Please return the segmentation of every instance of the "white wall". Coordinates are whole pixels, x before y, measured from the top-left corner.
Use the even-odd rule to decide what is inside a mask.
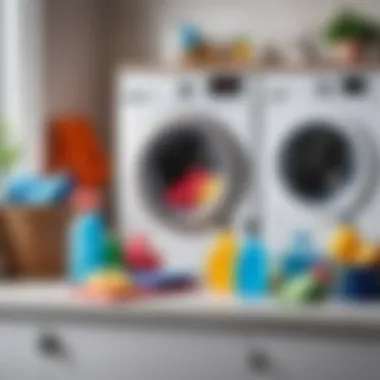
[[[175,32],[180,24],[184,22],[191,22],[201,27],[204,32],[214,38],[222,39],[235,34],[247,34],[252,37],[257,46],[269,44],[277,44],[286,47],[292,44],[301,37],[319,32],[324,21],[335,10],[345,5],[354,6],[380,19],[380,0],[227,0],[137,0],[134,13],[130,11],[130,0],[119,0],[120,14],[124,14],[125,20],[119,17],[119,21],[124,27],[124,33],[130,37],[129,51],[132,57],[137,56],[143,59],[170,59],[175,51]],[[125,35],[122,43],[125,49],[128,45]],[[129,54],[126,50],[124,55]],[[136,46],[139,41],[140,45]]]

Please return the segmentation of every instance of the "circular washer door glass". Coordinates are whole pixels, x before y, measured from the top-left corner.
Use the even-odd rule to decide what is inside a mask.
[[[337,197],[346,190],[348,186],[352,183],[355,173],[355,150],[349,138],[343,133],[332,125],[322,122],[312,122],[301,127],[293,134],[289,137],[283,147],[280,157],[280,173],[290,192],[307,202],[320,203],[328,202]]]
[[[222,219],[228,218],[238,203],[248,181],[248,162],[238,141],[227,126],[210,118],[193,116],[172,121],[158,130],[160,132],[153,136],[143,150],[139,174],[140,187],[147,206],[154,215],[170,226],[185,230],[192,230],[207,227],[211,227]]]

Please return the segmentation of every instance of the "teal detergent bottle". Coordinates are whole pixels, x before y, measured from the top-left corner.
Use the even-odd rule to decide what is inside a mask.
[[[294,233],[291,243],[284,255],[282,263],[282,272],[285,280],[291,280],[304,275],[310,272],[320,260],[315,246],[313,242],[311,234],[307,231],[303,230],[299,230]]]
[[[105,228],[101,215],[96,211],[82,213],[77,215],[73,221],[69,233],[69,279],[72,284],[79,285],[85,283],[92,274],[102,268],[104,260],[105,243],[106,239]]]
[[[247,226],[245,236],[242,244],[237,262],[237,272],[236,276],[237,284],[237,294],[244,299],[257,299],[265,297],[268,293],[269,285],[269,259],[268,252],[258,233],[259,232],[258,223],[255,221],[250,221]]]

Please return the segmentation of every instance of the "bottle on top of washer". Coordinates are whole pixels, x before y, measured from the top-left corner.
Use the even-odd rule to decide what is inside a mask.
[[[219,226],[219,230],[217,235],[208,254],[204,272],[206,286],[211,292],[221,294],[232,294],[234,290],[235,280],[235,269],[238,250],[238,239],[236,233],[231,227],[227,220],[222,220]]]
[[[285,280],[291,280],[295,278],[306,274],[312,270],[319,261],[319,256],[317,248],[314,243],[310,232],[306,230],[298,230],[293,235],[292,240],[283,257],[282,266],[282,273]]]
[[[266,247],[259,235],[259,226],[258,222],[254,220],[250,220],[247,224],[245,233],[237,261],[236,270],[236,286],[238,295],[245,299],[260,299],[264,297],[268,294],[269,284],[269,255]]]

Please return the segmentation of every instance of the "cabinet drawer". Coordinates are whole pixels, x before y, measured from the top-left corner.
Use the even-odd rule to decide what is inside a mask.
[[[249,359],[252,378],[256,378],[260,374],[264,379],[283,380],[342,380],[377,379],[380,374],[380,343],[349,340],[308,337],[262,337],[258,336],[251,338],[248,345]]]
[[[242,337],[219,334],[214,335],[197,331],[188,333],[182,331],[140,330],[103,328],[85,328],[64,327],[56,329],[55,334],[66,352],[54,362],[55,368],[54,372],[60,375],[60,379],[83,380],[103,380],[109,378],[116,380],[155,380],[159,379],[172,380],[214,380],[246,380],[246,375],[244,341]]]

